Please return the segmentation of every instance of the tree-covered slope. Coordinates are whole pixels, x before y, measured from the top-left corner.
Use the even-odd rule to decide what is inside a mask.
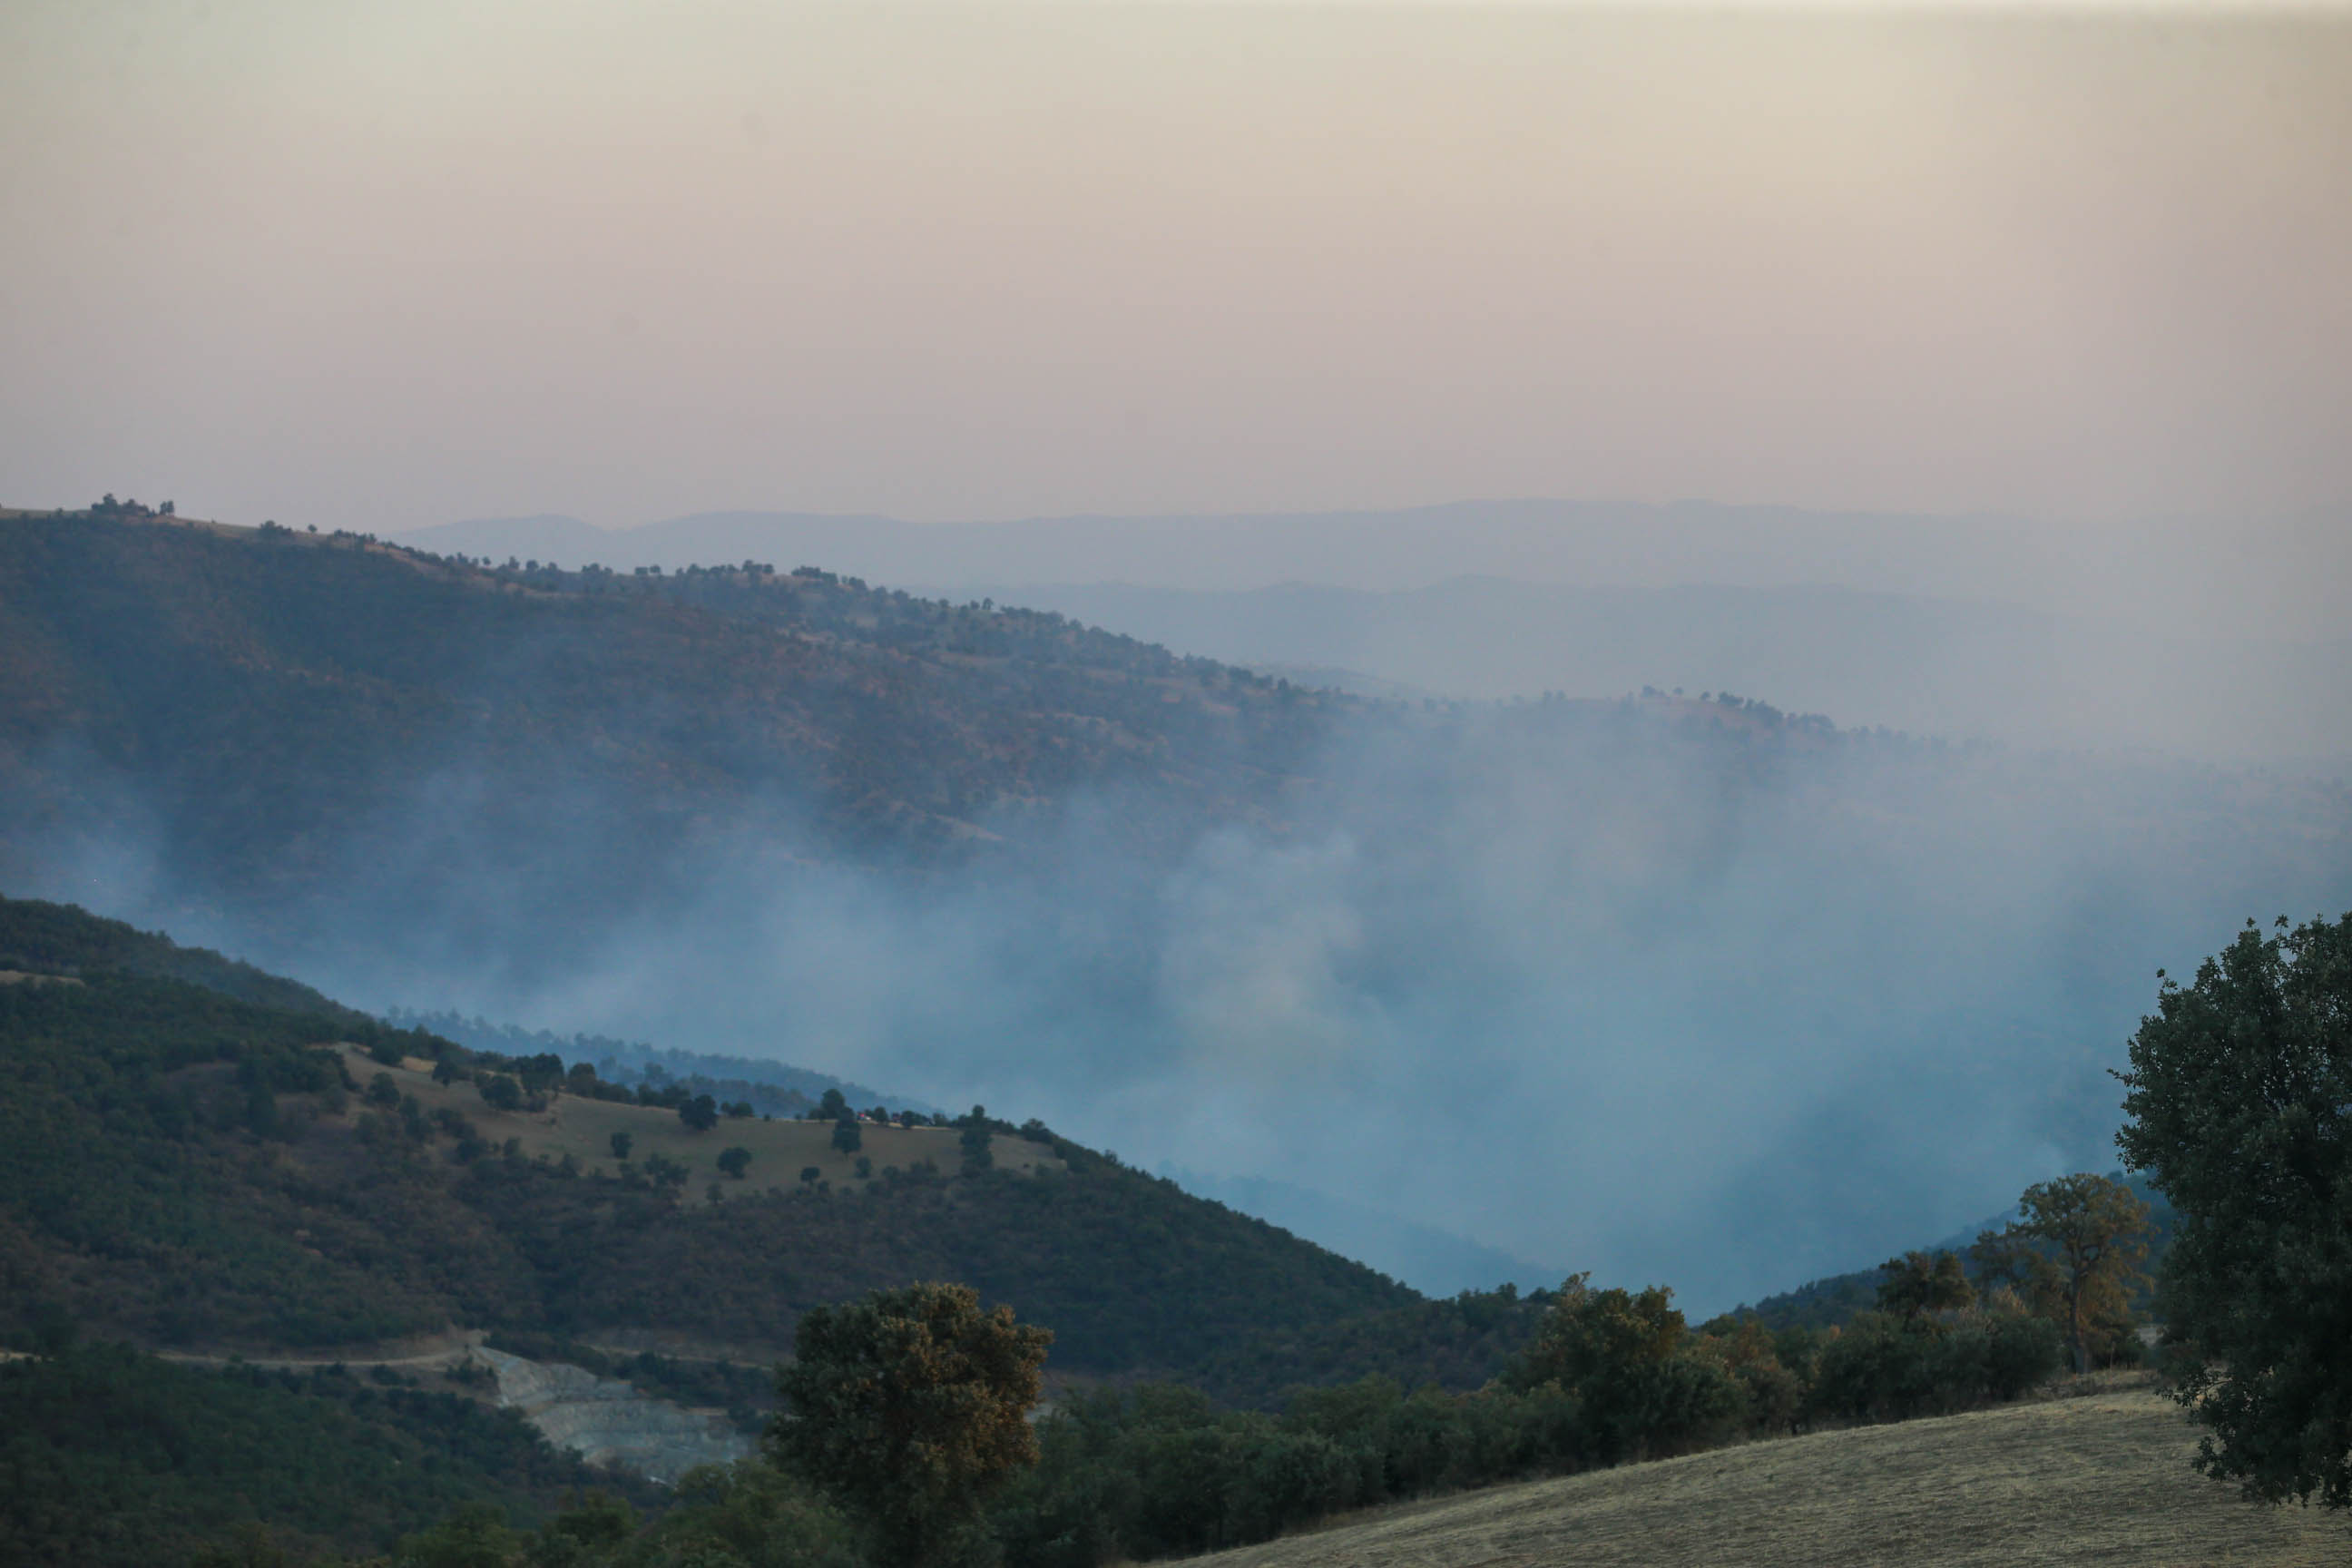
[[[370,1083],[370,1063],[322,1043],[345,1039],[488,1078],[501,1064],[427,1035],[241,1000],[184,982],[87,963],[117,931],[72,910],[7,904],[5,927],[49,931],[49,954],[79,954],[79,976],[0,984],[0,1332],[28,1345],[52,1320],[143,1343],[247,1348],[329,1347],[465,1326],[591,1336],[634,1329],[781,1353],[801,1311],[877,1287],[924,1279],[963,1279],[1058,1331],[1057,1367],[1108,1375],[1172,1373],[1261,1393],[1298,1377],[1353,1374],[1295,1353],[1340,1322],[1415,1308],[1420,1297],[1367,1268],[1043,1131],[1056,1158],[947,1173],[929,1159],[863,1180],[794,1184],[786,1171],[717,1203],[660,1176],[660,1166],[526,1158],[505,1129],[551,1126],[570,1100],[676,1131],[678,1116],[579,1074],[541,1085],[550,1110],[498,1111],[467,1082],[443,1086],[403,1070],[438,1101],[429,1117],[415,1096]],[[1464,1368],[1411,1360],[1404,1370],[1463,1378]],[[173,950],[148,948],[153,968],[171,967]]]
[[[375,1553],[467,1503],[487,1503],[523,1523],[546,1516],[571,1492],[616,1483],[551,1447],[514,1413],[493,1412],[451,1390],[389,1384],[335,1367],[306,1374],[175,1365],[117,1346],[96,1345],[0,1363],[0,1562],[93,1568],[169,1568],[263,1528],[275,1547],[307,1561],[316,1553]]]
[[[93,916],[77,908],[41,900],[0,898],[0,970],[76,976],[88,968],[117,969],[135,974],[180,980],[241,1001],[273,1009],[316,1014],[359,1024],[363,1016],[336,1004],[314,989],[205,949],[179,945],[159,932],[143,932],[126,922]]]
[[[1152,807],[1126,814],[1129,831],[1150,837],[1207,817],[1263,811],[1311,735],[1322,699],[1044,614],[921,600],[828,575],[754,565],[673,576],[482,569],[349,536],[225,530],[167,520],[0,517],[0,782],[13,785],[9,833],[70,826],[94,804],[76,790],[114,791],[184,876],[243,891],[308,887],[349,869],[339,852],[385,827],[425,799],[453,813],[478,811],[520,849],[549,845],[555,834],[628,827],[606,847],[605,891],[627,889],[700,817],[755,810],[803,818],[824,841],[938,852],[974,838],[1042,833],[1074,788],[1140,791]]]

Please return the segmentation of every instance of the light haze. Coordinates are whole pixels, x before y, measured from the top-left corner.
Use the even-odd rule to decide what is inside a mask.
[[[394,531],[468,516],[562,510],[607,526],[704,509],[756,507],[936,518],[1375,507],[1500,496],[1680,500],[2067,519],[2339,516],[2352,488],[2352,28],[2341,14],[1685,12],[1244,5],[92,5],[19,0],[0,17],[0,210],[11,219],[0,268],[0,476],[14,504],[81,504],[101,489],[174,498],[196,514]]]

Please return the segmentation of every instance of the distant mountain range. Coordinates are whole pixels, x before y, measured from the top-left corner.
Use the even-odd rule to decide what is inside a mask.
[[[2044,747],[2147,747],[2194,756],[2352,763],[2352,639],[2314,644],[2157,634],[2003,604],[1923,598],[1831,588],[1537,586],[1494,578],[1454,578],[1426,588],[1383,593],[1292,584],[1249,591],[1192,591],[1113,584],[1029,584],[992,589],[999,599],[1047,608],[1174,648],[1264,669],[1333,670],[1332,682],[1358,691],[1420,690],[1492,700],[1559,689],[1576,696],[1612,695],[1654,685],[1685,694],[1769,692],[1776,703],[1859,725]]]
[[[2352,527],[2063,531],[1987,519],[1878,518],[1716,507],[1635,508],[1529,502],[1289,517],[1081,519],[958,524],[783,513],[705,513],[612,532],[558,515],[450,524],[402,536],[418,546],[502,560],[637,566],[815,562],[889,583],[1044,608],[1181,651],[1381,695],[1612,697],[1644,687],[1757,694],[1842,723],[2039,746],[2144,747],[2214,759],[2308,763],[2352,759],[2352,637],[2315,595],[2327,580],[2352,581]]]
[[[402,541],[438,552],[632,568],[768,561],[784,569],[807,563],[899,585],[965,592],[988,584],[1121,583],[1150,587],[1234,591],[1298,582],[1379,592],[1422,588],[1458,576],[1494,576],[1521,583],[1591,586],[1841,587],[1907,597],[1990,601],[2183,635],[2324,641],[2343,636],[2339,584],[2352,579],[2352,520],[2339,512],[2267,520],[2223,519],[2061,525],[2011,517],[1823,512],[1786,506],[1528,500],[1464,501],[1426,507],[1292,513],[1052,518],[921,523],[879,516],[761,511],[704,512],[611,531],[557,514],[457,522],[403,532]]]

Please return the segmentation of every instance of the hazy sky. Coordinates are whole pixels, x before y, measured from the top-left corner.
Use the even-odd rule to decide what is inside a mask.
[[[562,510],[609,525],[709,507],[777,507],[938,517],[1380,505],[1529,493],[2088,517],[2278,511],[2352,504],[2352,16],[2090,10],[2062,16],[1300,6],[640,4],[121,5],[16,0],[0,11],[0,501],[78,504],[105,488],[219,516],[397,529],[467,515]]]

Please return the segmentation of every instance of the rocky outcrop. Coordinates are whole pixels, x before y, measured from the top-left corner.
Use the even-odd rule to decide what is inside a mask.
[[[587,1463],[635,1471],[662,1483],[673,1483],[694,1466],[733,1461],[751,1457],[754,1446],[719,1412],[686,1408],[643,1394],[625,1381],[602,1378],[583,1368],[562,1363],[541,1363],[478,1346],[471,1354],[497,1378],[499,1405],[517,1410],[554,1445],[578,1452]]]

